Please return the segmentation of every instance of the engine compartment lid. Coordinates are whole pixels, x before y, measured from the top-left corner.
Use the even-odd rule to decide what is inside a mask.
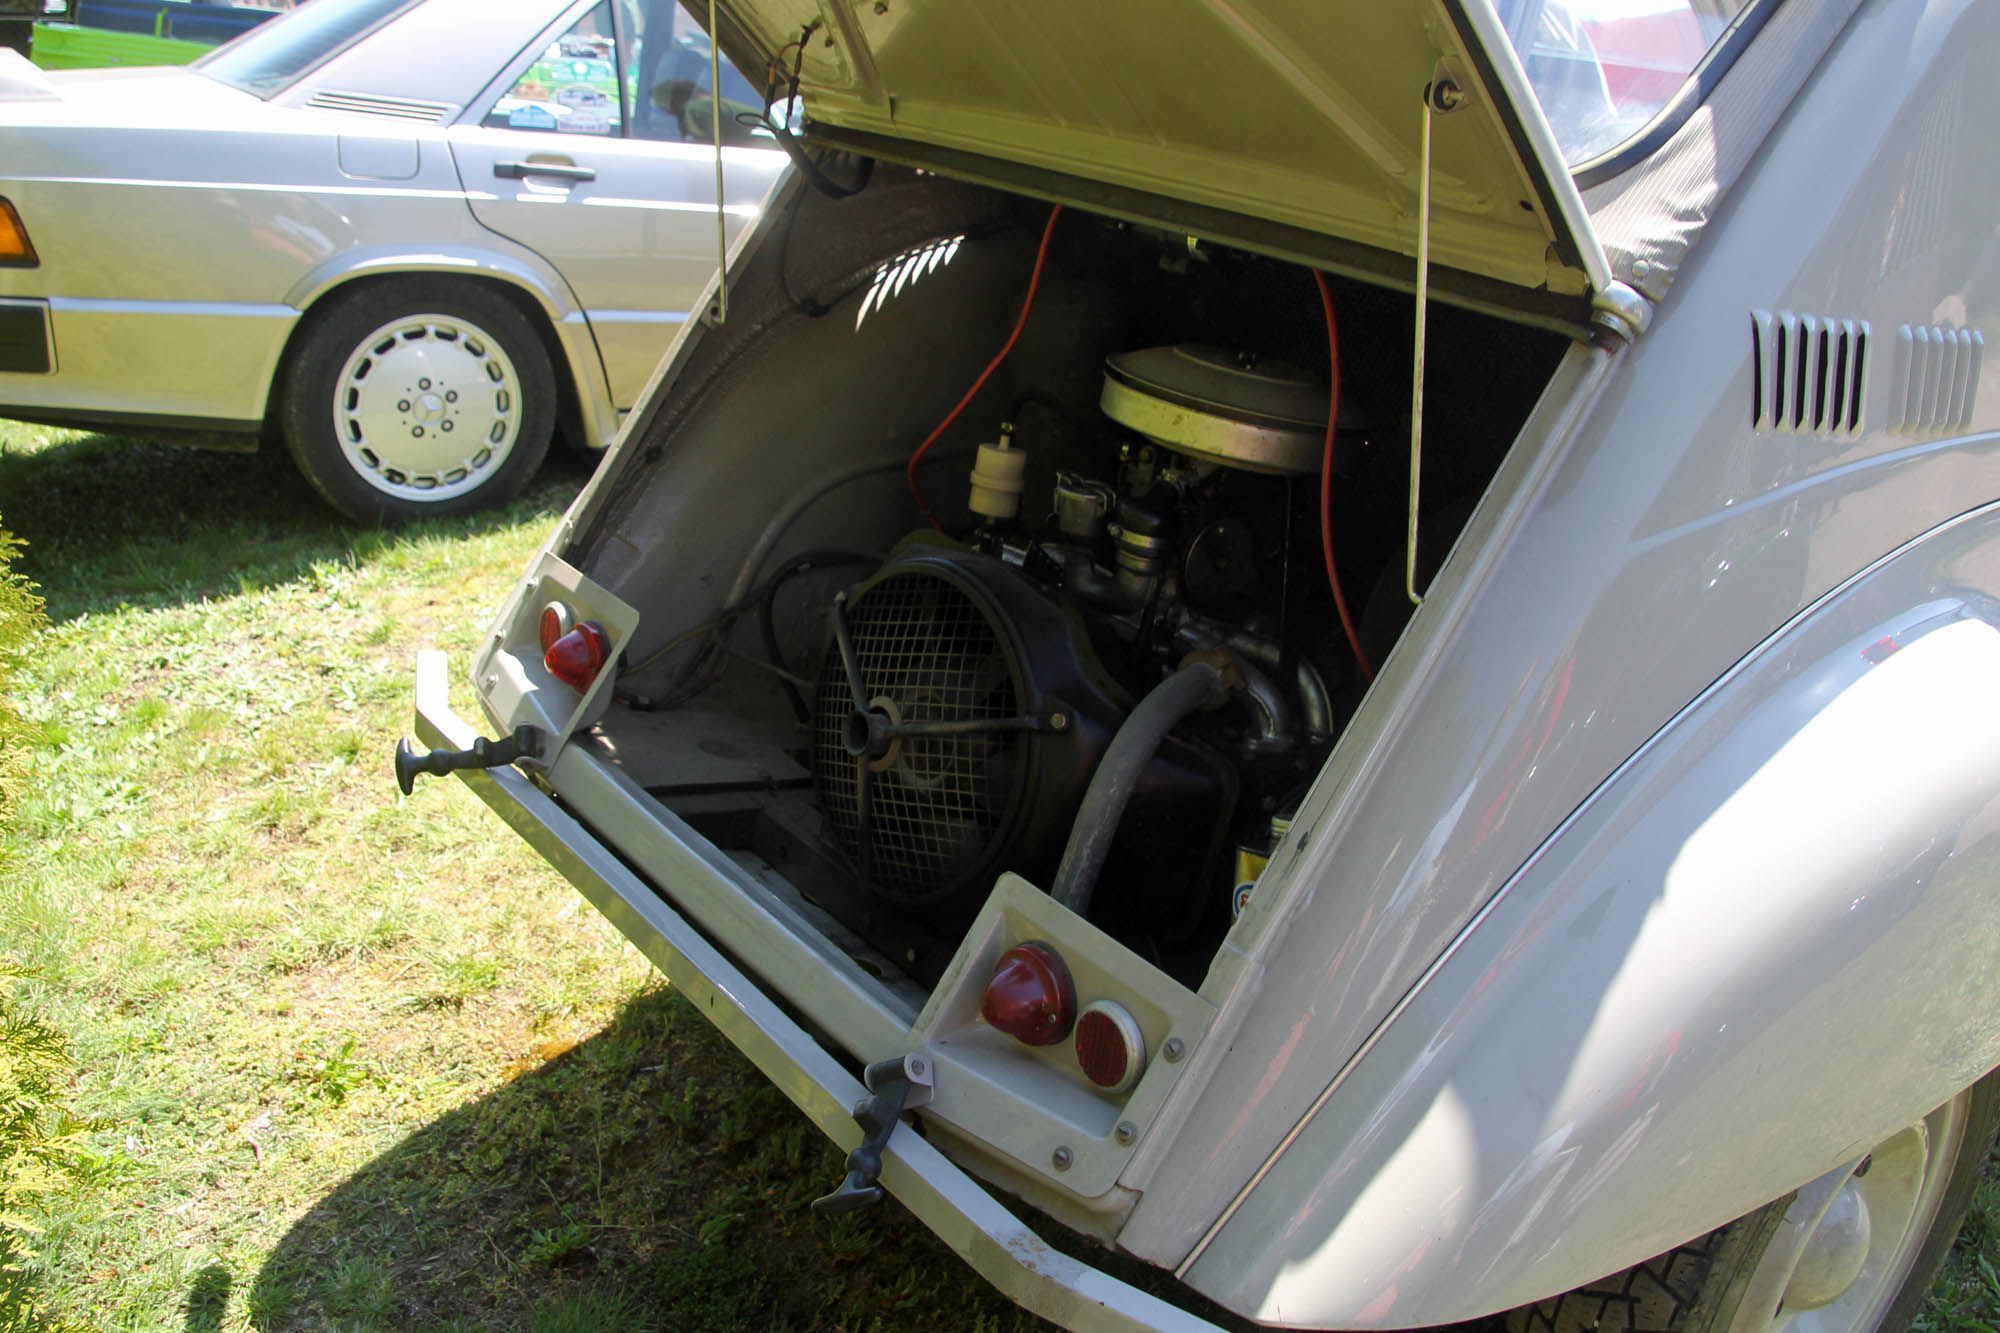
[[[1056,0],[992,0],[975,6],[936,0],[717,0],[721,42],[745,68],[771,70],[782,93],[796,66],[809,139],[1042,195],[1403,285],[1413,277],[1426,88],[1446,79],[1463,94],[1454,109],[1431,115],[1431,263],[1505,286],[1512,297],[1581,298],[1609,282],[1604,257],[1548,125],[1489,0],[1243,0],[1104,0],[1083,6]],[[1363,251],[1342,266],[1326,238]]]

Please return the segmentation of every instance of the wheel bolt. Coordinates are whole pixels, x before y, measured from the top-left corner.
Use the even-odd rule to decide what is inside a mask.
[[[399,400],[397,409],[401,412],[407,413],[411,407],[409,400]]]
[[[440,423],[440,429],[445,432],[450,432],[453,428],[453,422],[449,418]]]
[[[455,391],[447,391],[444,396],[447,403],[456,403],[458,396]]]
[[[419,380],[418,386],[420,390],[429,390],[431,387],[431,381],[427,378],[423,378]]]
[[[412,438],[421,438],[424,434],[424,428],[420,425],[412,428]]]

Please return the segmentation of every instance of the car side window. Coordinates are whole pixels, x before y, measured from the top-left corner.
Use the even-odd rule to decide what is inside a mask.
[[[625,134],[618,73],[618,48],[609,0],[605,0],[584,14],[569,30],[549,44],[486,115],[482,123],[489,127],[561,132],[614,138]]]
[[[632,110],[632,135],[653,140],[712,143],[716,115],[721,115],[724,145],[776,147],[768,131],[747,124],[738,117],[762,115],[763,95],[725,57],[720,61],[721,97],[717,99],[710,76],[710,45],[707,34],[676,0],[621,0],[626,28],[637,54],[628,68],[627,98]]]

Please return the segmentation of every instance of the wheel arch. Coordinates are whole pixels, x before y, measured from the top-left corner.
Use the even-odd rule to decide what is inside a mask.
[[[1233,1309],[1285,1324],[1374,1329],[1457,1322],[1549,1297],[1668,1250],[1796,1189],[1970,1085],[2000,1062],[2000,936],[1989,905],[2000,882],[2000,712],[1989,683],[2000,676],[2000,502],[1965,513],[1880,560],[1772,635],[1679,714],[1579,807],[1412,988],[1182,1271],[1190,1284]]]
[[[285,300],[302,312],[280,350],[265,402],[265,437],[276,438],[276,420],[299,345],[335,305],[361,291],[382,288],[413,277],[433,277],[477,287],[501,297],[528,321],[546,353],[558,387],[557,432],[564,442],[593,448],[609,441],[617,430],[618,414],[612,406],[604,369],[583,311],[573,300],[559,275],[484,256],[439,255],[427,257],[347,258],[338,267],[316,271],[297,284]]]

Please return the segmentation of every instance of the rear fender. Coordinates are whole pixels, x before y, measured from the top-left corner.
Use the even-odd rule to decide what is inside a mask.
[[[600,356],[585,314],[560,273],[529,252],[517,255],[478,247],[443,245],[417,252],[378,247],[356,249],[341,253],[305,274],[286,294],[285,303],[305,312],[340,288],[356,280],[396,274],[432,274],[501,283],[529,297],[551,331],[566,363],[555,368],[558,375],[569,374],[579,404],[583,437],[594,447],[607,445],[617,433],[620,417],[614,406]]]
[[[2000,504],[1984,506],[1901,548],[1820,601],[1738,663],[1615,772],[1512,878],[1394,1010],[1186,1269],[1189,1282],[1227,1305],[1276,1323],[1350,1328],[1403,1327],[1465,1320],[1557,1294],[1671,1248],[1789,1192],[1915,1121],[2000,1062]]]

